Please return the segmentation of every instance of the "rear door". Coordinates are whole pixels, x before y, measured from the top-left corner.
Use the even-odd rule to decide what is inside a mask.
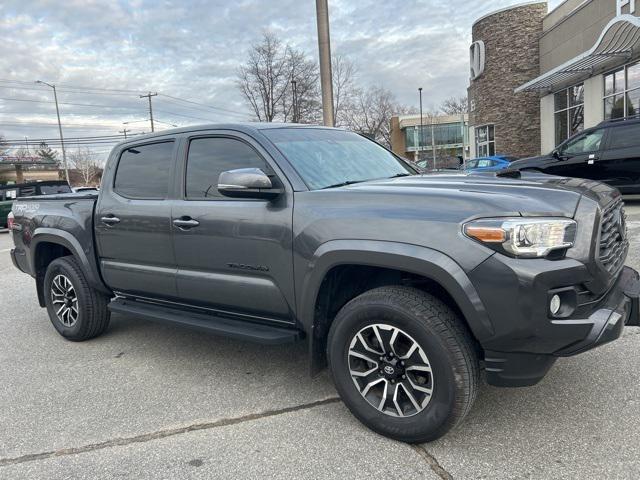
[[[597,163],[597,179],[616,187],[624,194],[640,194],[640,123],[614,126],[609,129],[609,134],[606,148]]]
[[[291,322],[294,307],[292,245],[292,229],[293,195],[288,184],[267,153],[251,138],[240,133],[221,133],[204,136],[191,136],[187,138],[181,156],[183,185],[172,211],[173,233],[177,267],[177,282],[178,294],[183,302],[237,315],[245,319],[272,322]],[[260,168],[270,177],[274,185],[285,189],[285,193],[271,201],[260,199],[238,199],[222,196],[217,189],[220,172],[241,168]],[[192,227],[181,227],[185,220],[194,223]]]
[[[604,138],[606,133],[606,129],[596,129],[578,135],[559,147],[558,150],[561,159],[547,165],[542,169],[546,173],[562,176],[580,178],[593,179],[598,176],[595,165],[600,158],[601,150],[604,145]]]
[[[176,267],[171,235],[169,190],[175,167],[176,142],[170,139],[126,147],[117,158],[112,158],[99,198],[94,220],[99,259],[102,273],[106,284],[116,291],[155,298],[176,297],[175,274]]]

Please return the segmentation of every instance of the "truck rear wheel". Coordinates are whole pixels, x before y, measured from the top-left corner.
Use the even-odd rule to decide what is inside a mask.
[[[442,436],[461,421],[469,411],[477,394],[479,375],[478,361],[470,334],[450,308],[434,296],[411,287],[395,286],[377,288],[362,294],[345,305],[334,320],[328,338],[328,361],[337,390],[347,406],[360,421],[376,432],[397,440],[411,443],[432,441]]]
[[[84,341],[95,337],[103,333],[109,325],[110,313],[107,307],[108,301],[107,297],[89,286],[85,276],[75,258],[68,256],[56,259],[50,263],[45,274],[44,285],[45,302],[49,317],[54,327],[63,337],[73,341]]]

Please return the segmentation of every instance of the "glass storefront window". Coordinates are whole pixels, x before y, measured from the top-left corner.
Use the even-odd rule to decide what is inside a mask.
[[[404,128],[405,140],[406,149],[423,150],[431,150],[435,141],[436,148],[458,148],[458,145],[464,145],[465,141],[464,132],[465,124],[459,123],[435,124],[427,123],[427,119],[421,130],[420,125]]]
[[[628,67],[627,68],[627,89],[631,89],[640,88],[640,63],[637,63]]]
[[[491,156],[495,155],[495,129],[494,125],[486,125],[475,128],[476,157]]]
[[[615,71],[605,75],[604,111],[606,120],[628,117],[640,114],[640,62],[625,66]]]
[[[626,99],[627,116],[632,116],[640,114],[640,88],[627,92]]]
[[[555,134],[555,144],[558,145],[571,136],[583,130],[584,126],[584,88],[583,84],[579,84],[556,93],[554,97],[555,113],[554,111]],[[612,89],[615,82],[611,79]]]

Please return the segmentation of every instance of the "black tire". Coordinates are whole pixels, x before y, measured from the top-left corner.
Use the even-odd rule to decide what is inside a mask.
[[[414,288],[399,286],[377,288],[364,293],[349,302],[340,310],[331,327],[328,339],[327,353],[329,365],[337,390],[350,411],[364,424],[376,432],[399,441],[414,443],[432,441],[442,436],[461,422],[470,410],[477,394],[479,378],[479,364],[471,335],[451,308],[434,296]],[[379,410],[366,400],[356,386],[350,373],[349,352],[351,342],[357,333],[373,324],[383,324],[396,328],[409,335],[427,356],[432,370],[432,393],[423,410],[410,416],[392,416]],[[393,383],[408,382],[396,378]]]
[[[108,297],[90,287],[83,272],[78,263],[72,256],[58,258],[51,262],[46,271],[44,282],[44,294],[47,311],[51,322],[60,335],[71,341],[85,341],[100,335],[107,329],[110,318],[110,313],[107,306],[109,300]],[[61,275],[67,279],[73,287],[77,300],[76,304],[77,308],[76,319],[73,325],[65,325],[56,312],[60,304],[54,305],[52,290],[54,286],[54,280]]]

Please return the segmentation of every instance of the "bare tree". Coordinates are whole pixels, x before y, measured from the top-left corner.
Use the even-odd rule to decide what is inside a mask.
[[[349,58],[339,55],[333,57],[332,62],[333,83],[334,105],[334,125],[341,126],[347,123],[347,111],[352,104],[359,92],[356,83],[357,71],[357,67]]]
[[[297,120],[303,122],[316,120],[319,111],[318,90],[318,67],[304,52],[283,44],[275,34],[265,31],[261,42],[251,46],[246,63],[239,69],[237,84],[241,93],[251,108],[257,120],[267,122],[293,120],[294,114],[293,89],[292,82],[296,81],[297,93]]]
[[[441,104],[440,109],[444,114],[449,115],[465,114],[469,112],[468,96],[462,96],[460,97],[451,97],[447,99]]]
[[[318,65],[313,61],[308,58],[304,52],[287,47],[287,58],[290,82],[289,87],[283,97],[282,106],[282,120],[286,122],[289,121],[296,121],[299,123],[317,123],[321,117],[321,108],[319,88],[319,76]],[[294,112],[294,101],[293,82],[295,82],[295,87],[296,91],[295,98],[297,105],[297,112]]]
[[[246,64],[239,69],[238,76],[238,85],[243,95],[251,107],[256,118],[260,121],[271,122],[276,118],[278,106],[281,102],[289,85],[290,77],[288,73],[288,61],[285,49],[281,42],[273,33],[264,32],[261,42],[253,45],[250,50]]]
[[[8,148],[8,145],[5,138],[1,133],[0,135],[0,156],[6,155],[6,152]]]
[[[89,185],[94,180],[95,180],[100,170],[100,163],[93,152],[87,148],[82,149],[78,148],[78,149],[67,154],[68,163],[70,167],[77,171],[80,176],[83,185]]]
[[[26,148],[22,147],[19,148],[13,152],[13,156],[19,161],[23,161],[27,160],[30,156],[29,152]]]
[[[372,86],[358,92],[355,99],[349,106],[347,114],[347,125],[350,129],[374,139],[385,146],[391,147],[391,139],[390,122],[391,118],[399,108],[393,95],[390,91],[378,86]]]

